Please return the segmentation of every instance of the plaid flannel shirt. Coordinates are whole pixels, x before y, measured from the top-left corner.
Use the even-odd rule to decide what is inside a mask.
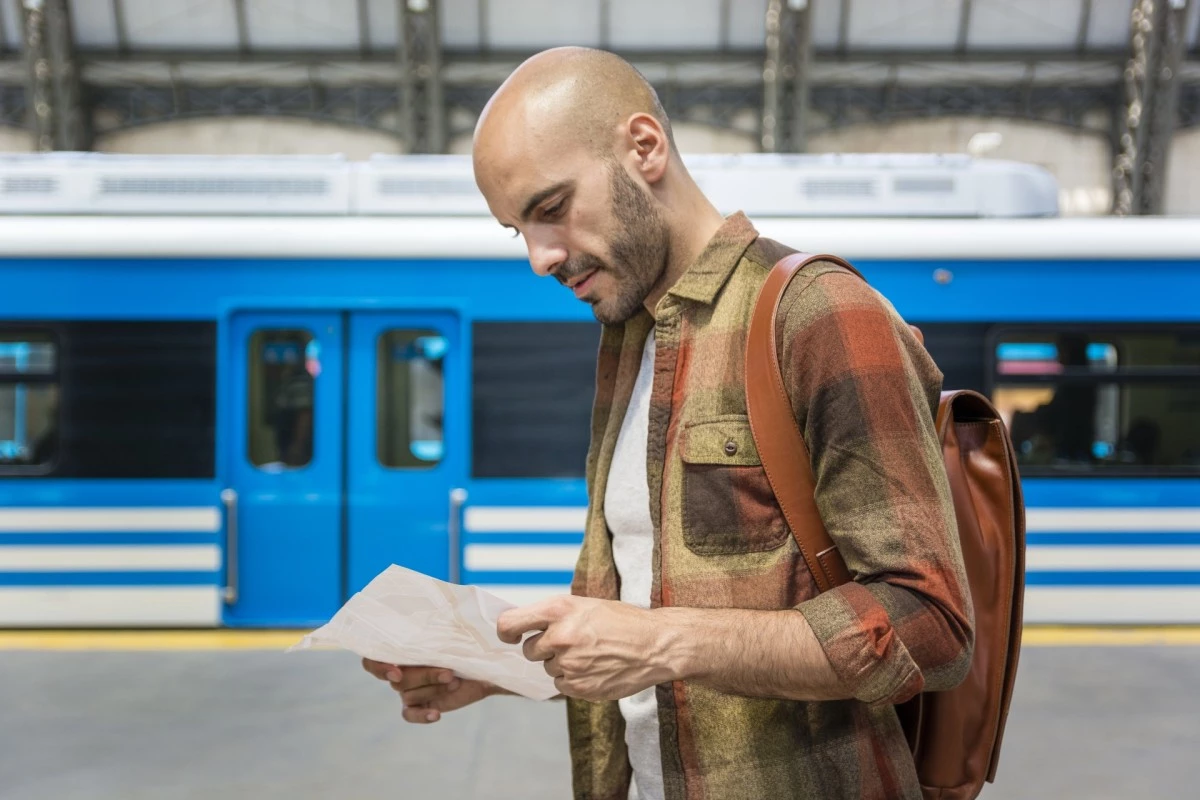
[[[744,346],[756,295],[776,260],[792,251],[757,234],[743,214],[730,216],[694,264],[661,301],[654,315],[643,312],[622,326],[605,326],[601,340],[587,474],[590,508],[572,593],[617,600],[619,583],[603,508],[607,475],[650,327],[657,332],[646,463],[654,533],[652,606],[796,610],[805,616],[852,700],[809,702],[735,696],[683,681],[657,686],[665,790],[668,800],[759,800],[763,798],[921,798],[915,770],[893,705],[922,691],[950,688],[964,677],[973,647],[973,620],[949,488],[934,425],[942,375],[891,305],[860,279],[831,263],[815,263],[791,283],[780,310],[778,337],[785,382],[813,460],[818,510],[856,581],[820,595],[770,489],[750,433],[744,390]],[[575,798],[579,800],[625,800],[631,776],[618,704],[570,700],[568,710]]]

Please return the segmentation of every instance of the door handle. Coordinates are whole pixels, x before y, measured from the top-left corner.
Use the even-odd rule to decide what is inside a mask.
[[[449,518],[448,523],[449,545],[449,583],[460,584],[462,552],[461,554],[462,509],[468,497],[467,491],[462,488],[453,488],[449,494]]]
[[[222,599],[226,604],[231,605],[237,602],[238,596],[238,494],[233,488],[225,488],[220,494],[220,498],[225,510],[226,534],[225,561],[226,569],[225,584],[222,590]]]

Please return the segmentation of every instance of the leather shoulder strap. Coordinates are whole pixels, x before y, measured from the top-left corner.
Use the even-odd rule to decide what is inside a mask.
[[[862,277],[850,264],[835,256],[797,253],[780,260],[773,268],[759,294],[748,331],[746,357],[746,384],[747,406],[754,441],[770,484],[802,555],[822,592],[852,579],[824,525],[815,502],[815,484],[810,455],[795,417],[783,380],[778,357],[776,323],[780,300],[794,276],[807,265],[816,261],[830,261]]]

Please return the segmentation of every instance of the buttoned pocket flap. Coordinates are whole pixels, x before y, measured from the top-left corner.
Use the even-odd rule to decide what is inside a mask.
[[[759,466],[761,462],[756,448],[748,418],[745,414],[696,421],[686,425],[681,444],[681,458],[685,463],[700,465],[747,466]]]

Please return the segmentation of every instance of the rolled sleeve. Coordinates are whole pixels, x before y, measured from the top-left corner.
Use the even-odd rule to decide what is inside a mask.
[[[812,458],[817,503],[823,522],[855,580],[798,605],[850,696],[868,703],[901,702],[922,691],[950,689],[966,676],[973,645],[973,615],[958,538],[954,510],[934,421],[942,375],[890,305],[863,281],[845,271],[820,269],[808,282],[794,281],[781,308],[778,334],[785,381]]]

